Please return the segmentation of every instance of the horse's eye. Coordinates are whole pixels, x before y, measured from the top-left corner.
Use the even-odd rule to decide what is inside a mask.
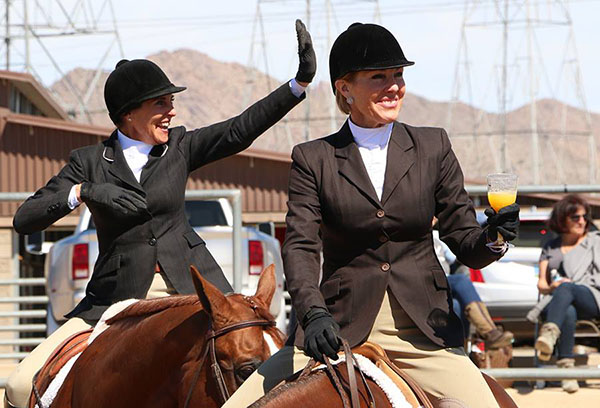
[[[247,379],[258,367],[258,364],[254,363],[248,363],[236,369],[236,375],[243,381]]]

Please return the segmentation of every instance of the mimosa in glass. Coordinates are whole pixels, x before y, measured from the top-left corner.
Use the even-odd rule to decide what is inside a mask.
[[[487,176],[488,201],[493,209],[498,212],[503,208],[516,202],[517,190],[517,175],[508,173],[496,173]],[[496,249],[503,249],[513,246],[509,243],[504,241],[503,237],[498,233],[497,241],[487,245]]]
[[[488,200],[492,208],[497,212],[502,208],[514,203],[516,200],[516,191],[499,191],[497,192],[488,192]]]

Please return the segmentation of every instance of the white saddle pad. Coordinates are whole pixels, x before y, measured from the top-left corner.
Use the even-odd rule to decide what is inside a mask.
[[[81,354],[81,352],[74,356],[64,365],[56,376],[49,385],[41,399],[42,406],[36,403],[36,408],[48,408],[52,403],[70,370]],[[88,345],[92,343],[108,326],[105,322],[132,304],[137,302],[137,299],[129,299],[111,305],[104,313],[88,339]]]
[[[354,354],[361,372],[373,380],[384,392],[393,408],[412,408],[412,406],[406,399],[401,391],[387,375],[372,362],[367,358],[359,354]],[[346,360],[344,355],[339,355],[339,359],[335,361],[331,360],[332,365],[336,365]],[[326,365],[320,365],[315,369],[324,369]]]

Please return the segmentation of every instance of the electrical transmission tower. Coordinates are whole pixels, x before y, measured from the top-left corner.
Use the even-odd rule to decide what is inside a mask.
[[[337,33],[345,30],[346,26],[340,27],[336,17],[336,8],[352,9],[353,6],[364,4],[370,5],[372,16],[366,15],[364,16],[371,21],[379,23],[381,19],[379,0],[346,0],[342,1],[328,0],[297,0],[291,2],[287,0],[257,0],[257,4],[250,43],[250,51],[247,65],[248,69],[247,73],[248,92],[246,92],[242,102],[244,108],[250,103],[253,91],[262,80],[268,91],[273,90],[270,78],[268,51],[268,36],[265,30],[265,20],[269,19],[268,13],[264,10],[267,5],[275,6],[282,3],[297,3],[297,15],[301,17],[311,35],[318,60],[317,64],[319,71],[324,72],[328,71],[328,54]],[[303,139],[308,141],[311,137],[310,132],[311,123],[315,120],[311,112],[310,97],[303,103],[305,111],[303,122]],[[333,97],[327,111],[325,118],[329,123],[329,132],[337,130],[339,117]],[[289,118],[285,117],[281,122],[284,126],[290,148],[294,145],[288,125]],[[264,79],[258,78],[257,71],[261,71],[266,74]],[[312,92],[309,87],[306,92]],[[294,56],[296,62],[298,57]]]
[[[102,72],[102,66],[116,45],[121,59],[124,54],[117,29],[112,0],[4,0],[4,43],[0,50],[0,58],[4,57],[6,70],[23,71],[32,74],[40,83],[44,83],[41,72],[51,66],[53,76],[62,79],[72,96],[74,103],[66,103],[55,91],[48,89],[71,116],[79,116],[91,123],[90,111],[88,104]],[[61,60],[59,48],[65,48],[65,41],[59,41],[66,38],[72,48],[78,38],[85,48],[89,48],[91,39],[96,37],[101,44],[92,57],[96,63],[94,76],[83,88],[72,83],[64,71],[65,64]],[[63,54],[72,58],[77,56],[76,46],[71,51]]]
[[[591,119],[583,89],[571,18],[566,1],[550,0],[497,0],[493,2],[465,1],[464,12],[452,97],[447,119],[447,126],[455,144],[467,143],[472,153],[467,159],[474,173],[482,175],[484,171],[514,171],[517,166],[520,170],[531,168],[531,174],[520,174],[520,180],[537,184],[546,182],[580,182],[586,178],[592,184],[596,179],[596,143],[592,132]],[[461,101],[481,108],[477,111],[464,106]],[[561,107],[550,115],[548,106]],[[518,120],[516,113],[528,117],[527,121]],[[493,168],[484,164],[487,156],[493,164]],[[485,76],[478,81],[475,77],[476,73]],[[582,150],[587,151],[587,161],[582,156]]]

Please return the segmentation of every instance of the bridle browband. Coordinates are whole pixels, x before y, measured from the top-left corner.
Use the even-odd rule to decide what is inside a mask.
[[[195,385],[199,377],[208,353],[211,359],[211,372],[219,390],[220,395],[224,403],[229,399],[230,394],[225,381],[222,370],[217,360],[216,353],[215,340],[219,337],[233,331],[250,327],[273,327],[277,324],[273,320],[259,319],[250,320],[231,324],[223,327],[217,330],[213,330],[212,325],[212,318],[209,322],[209,330],[205,338],[207,344],[204,348],[200,362],[192,381],[184,406],[184,408],[188,408]]]

